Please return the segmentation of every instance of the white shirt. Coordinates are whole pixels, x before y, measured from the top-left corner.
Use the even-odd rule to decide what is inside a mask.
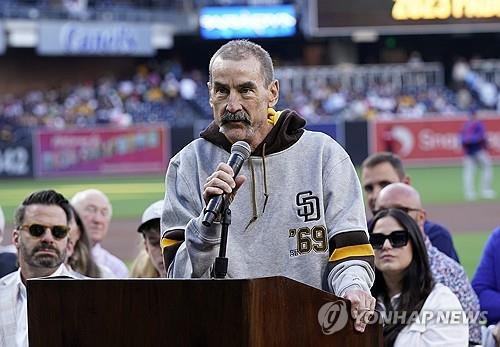
[[[16,276],[16,286],[17,290],[16,301],[16,315],[17,319],[16,336],[16,347],[29,347],[28,340],[27,305],[27,293],[26,288],[21,278],[21,270],[19,269]],[[68,271],[64,264],[61,264],[59,268],[52,274],[47,277],[65,276],[73,277]]]
[[[100,267],[104,267],[110,270],[116,278],[127,278],[129,277],[128,273],[128,269],[123,261],[118,258],[102,247],[98,242],[92,249],[92,255],[95,261]]]
[[[457,347],[467,347],[469,338],[468,321],[460,303],[454,293],[447,287],[437,282],[427,298],[420,312],[420,317],[426,314],[429,314],[428,318],[420,321],[416,321],[402,329],[395,341],[394,347],[432,347],[436,346]],[[397,295],[390,299],[394,306],[399,295]],[[448,323],[443,323],[446,317],[452,317]],[[461,314],[464,318],[457,318]],[[441,314],[441,318],[437,317]]]

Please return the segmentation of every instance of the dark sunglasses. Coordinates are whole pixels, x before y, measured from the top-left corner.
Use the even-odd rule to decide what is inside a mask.
[[[370,243],[374,249],[382,249],[384,243],[386,239],[389,239],[390,243],[393,248],[398,248],[406,246],[409,240],[409,236],[408,231],[404,230],[396,230],[387,235],[379,233],[373,234],[373,232],[370,236]]]
[[[70,229],[67,225],[59,225],[49,226],[33,223],[35,224],[28,224],[22,225],[17,229],[27,229],[31,236],[36,237],[40,237],[44,234],[47,229],[50,229],[52,234],[54,238],[59,239],[66,237]]]

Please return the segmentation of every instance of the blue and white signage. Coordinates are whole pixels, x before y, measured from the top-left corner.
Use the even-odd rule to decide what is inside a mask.
[[[296,31],[296,22],[297,24],[295,9],[293,5],[278,5],[274,6],[252,6],[208,7],[202,8],[200,12],[200,32],[202,37],[208,39],[256,38],[267,38],[293,36]]]
[[[40,23],[40,32],[37,50],[40,55],[119,55],[142,56],[151,56],[155,54],[155,50],[152,45],[151,35],[151,27],[147,24],[113,22],[109,23],[73,22],[44,21]]]

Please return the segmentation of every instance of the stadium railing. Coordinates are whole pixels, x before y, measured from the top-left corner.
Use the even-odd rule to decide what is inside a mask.
[[[470,64],[471,69],[482,77],[487,81],[496,85],[500,87],[500,59],[491,59],[483,60],[477,59],[471,61]]]
[[[444,69],[441,63],[423,63],[418,65],[406,64],[388,64],[366,65],[334,66],[308,67],[282,67],[276,69],[276,75],[280,82],[282,90],[289,92],[294,92],[306,89],[310,90],[316,86],[325,84],[336,85],[344,89],[360,92],[366,91],[369,88],[380,84],[389,85],[393,91],[412,89],[416,90],[424,88],[444,86]]]

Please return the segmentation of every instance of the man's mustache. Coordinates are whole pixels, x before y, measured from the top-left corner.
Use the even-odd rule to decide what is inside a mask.
[[[241,110],[234,113],[226,111],[224,113],[221,118],[221,125],[223,125],[230,122],[236,121],[243,122],[249,125],[251,125],[250,117],[248,115],[245,111]]]
[[[39,246],[37,246],[33,248],[32,253],[33,255],[39,251],[43,251],[50,250],[54,251],[57,255],[60,255],[60,253],[58,249],[48,244],[42,244]]]

